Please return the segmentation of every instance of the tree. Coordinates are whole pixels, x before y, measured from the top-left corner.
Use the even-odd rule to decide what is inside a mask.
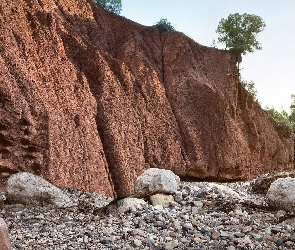
[[[96,3],[100,5],[105,9],[114,13],[118,15],[121,13],[122,9],[122,5],[121,0],[95,0]]]
[[[218,26],[216,31],[219,35],[217,42],[224,43],[226,47],[234,52],[236,56],[236,60],[238,64],[238,71],[239,69],[239,65],[242,60],[242,53],[244,56],[247,52],[251,53],[255,50],[261,50],[262,48],[260,44],[257,40],[257,34],[263,31],[266,25],[261,17],[255,15],[247,14],[246,13],[241,15],[238,13],[230,14],[227,19],[222,18]]]
[[[247,91],[253,96],[254,100],[258,102],[257,96],[258,92],[255,86],[255,83],[252,81],[248,82],[250,81],[241,80],[241,82],[244,86]]]
[[[175,29],[170,22],[166,19],[161,18],[155,25],[155,27],[162,31],[167,31],[165,32],[171,33],[175,31]]]

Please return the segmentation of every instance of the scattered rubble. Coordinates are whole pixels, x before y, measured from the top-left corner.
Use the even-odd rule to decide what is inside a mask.
[[[12,250],[21,249],[134,249],[223,249],[231,250],[238,249],[295,249],[295,220],[293,212],[282,210],[276,210],[269,206],[265,194],[254,194],[251,190],[250,182],[226,183],[191,182],[181,182],[172,196],[175,200],[168,205],[150,204],[149,200],[145,201],[129,197],[118,201],[95,193],[91,193],[70,189],[62,189],[69,197],[79,205],[75,207],[61,209],[49,204],[42,206],[15,204],[6,203],[0,211],[0,217],[4,218],[10,230]],[[112,204],[121,204],[126,209],[119,211],[110,209]]]

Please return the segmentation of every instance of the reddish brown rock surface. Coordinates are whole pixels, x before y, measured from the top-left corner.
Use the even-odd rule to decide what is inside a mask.
[[[10,250],[10,238],[8,228],[5,222],[1,217],[0,219],[0,249],[3,250]]]
[[[274,123],[246,91],[235,80],[235,65],[231,53],[201,46],[179,32],[168,35],[152,27],[145,27],[98,8],[91,0],[34,0],[16,1],[8,0],[0,3],[0,164],[1,178],[4,184],[10,174],[20,171],[28,171],[39,174],[55,184],[112,195],[125,196],[131,192],[136,177],[149,167],[170,169],[183,178],[222,180],[242,180],[273,170],[287,170],[293,168],[294,146],[290,133]]]

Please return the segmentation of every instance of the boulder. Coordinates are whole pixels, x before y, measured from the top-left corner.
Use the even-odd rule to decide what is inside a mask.
[[[152,195],[150,198],[151,203],[153,206],[162,205],[162,207],[167,207],[176,202],[174,202],[174,197],[172,195],[158,194],[154,194],[156,195]]]
[[[5,222],[1,217],[0,219],[0,249],[3,250],[9,250],[10,248],[10,240],[9,235],[8,228]]]
[[[15,202],[25,204],[32,204],[37,205],[52,204],[57,207],[63,208],[67,207],[71,207],[76,204],[71,200],[69,196],[64,193],[57,187],[40,177],[27,172],[20,172],[10,176],[7,182],[7,189],[6,193],[8,201]]]
[[[175,175],[172,171],[168,170],[161,169],[155,168],[151,168],[146,170],[143,174],[139,176],[135,182],[134,187],[134,192],[135,196],[140,197],[150,197],[151,195],[160,193],[163,194],[174,194],[177,190],[177,182],[179,181],[179,177]]]
[[[274,207],[274,208],[283,210],[291,212],[295,212],[295,178],[287,177],[285,178],[280,178],[276,180],[271,184],[269,189],[266,195],[267,200],[270,206]]]
[[[136,198],[135,198],[128,197],[123,199],[113,201],[104,208],[106,214],[119,215],[121,215],[130,212],[135,212],[143,209],[148,205],[144,200]]]
[[[295,171],[290,171],[292,172],[275,172],[262,175],[259,176],[252,180],[250,184],[251,191],[254,193],[266,194],[270,186],[273,182],[279,178],[283,178],[290,177],[294,178],[295,176]]]

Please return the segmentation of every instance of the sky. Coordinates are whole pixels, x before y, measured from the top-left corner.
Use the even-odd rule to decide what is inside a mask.
[[[242,14],[244,13],[257,15],[261,17],[266,24],[265,30],[258,35],[258,40],[262,46],[262,50],[256,51],[245,55],[240,66],[242,78],[247,81],[254,81],[258,94],[258,100],[263,108],[267,105],[275,108],[280,112],[282,108],[288,111],[291,103],[291,95],[295,93],[295,83],[294,79],[295,69],[295,34],[294,30],[295,24],[295,0],[217,0],[122,0],[122,10],[121,15],[143,25],[150,26],[155,24],[162,18],[166,18],[174,27],[178,31],[182,32],[199,43],[206,46],[211,46],[214,38],[217,42],[218,35],[215,31],[221,18],[227,18],[229,14],[238,13]],[[219,48],[225,48],[220,43]]]

